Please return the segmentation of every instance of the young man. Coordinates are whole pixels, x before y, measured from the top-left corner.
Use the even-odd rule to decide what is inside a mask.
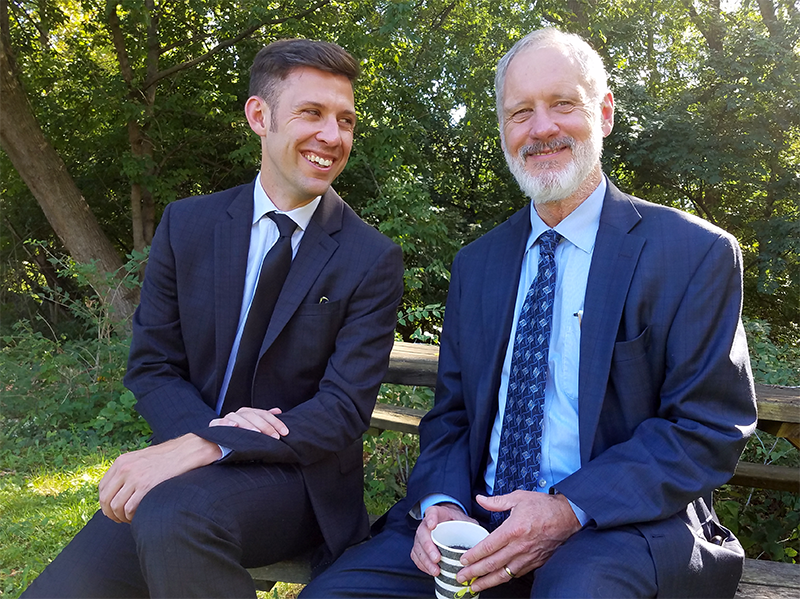
[[[302,597],[431,597],[441,555],[431,540],[431,529],[444,520],[476,520],[492,533],[464,555],[457,582],[486,597],[733,597],[741,571],[744,552],[735,537],[717,523],[710,500],[713,489],[729,479],[757,417],[745,335],[740,322],[742,294],[740,250],[733,237],[697,218],[623,194],[601,174],[602,140],[613,127],[614,102],[600,57],[581,38],[547,28],[526,36],[499,62],[496,79],[497,107],[502,143],[510,169],[532,204],[459,253],[454,263],[442,338],[435,406],[420,426],[422,451],[409,482],[407,497],[389,511],[379,535],[349,551],[303,591]],[[463,586],[458,596],[471,596]]]
[[[348,161],[356,118],[352,83],[359,72],[355,59],[333,43],[283,39],[264,48],[255,59],[245,111],[250,127],[261,139],[262,165],[255,182],[222,192],[176,202],[167,206],[153,242],[136,317],[126,384],[138,398],[137,408],[154,430],[154,446],[119,457],[100,483],[101,509],[26,592],[25,597],[254,597],[256,591],[245,568],[271,563],[318,546],[317,561],[323,565],[368,534],[368,522],[362,499],[362,433],[366,430],[391,349],[397,307],[403,291],[401,249],[360,220],[330,186]]]

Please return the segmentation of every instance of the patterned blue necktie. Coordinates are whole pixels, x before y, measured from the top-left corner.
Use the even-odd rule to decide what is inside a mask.
[[[519,317],[514,341],[506,403],[498,455],[498,464],[495,477],[494,495],[506,494],[518,489],[534,491],[536,487],[540,466],[542,425],[548,367],[549,346],[556,281],[556,268],[554,252],[562,236],[550,228],[538,238],[539,252],[538,272],[526,295]],[[494,530],[508,517],[509,512],[491,512],[490,528]]]

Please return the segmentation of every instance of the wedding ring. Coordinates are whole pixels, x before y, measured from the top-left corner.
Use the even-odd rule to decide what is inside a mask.
[[[515,574],[507,567],[509,566],[504,566],[503,568],[510,578],[515,578]]]

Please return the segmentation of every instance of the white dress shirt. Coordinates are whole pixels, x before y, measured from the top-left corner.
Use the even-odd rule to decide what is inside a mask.
[[[280,212],[269,198],[260,183],[258,176],[254,186],[254,207],[243,296],[236,336],[231,351],[216,407],[217,414],[221,410],[233,370],[237,353],[255,291],[264,258],[279,238],[279,231],[276,223],[266,215],[270,212]],[[299,208],[284,213],[298,225],[291,239],[294,258],[304,233],[321,199],[320,195],[309,203]]]

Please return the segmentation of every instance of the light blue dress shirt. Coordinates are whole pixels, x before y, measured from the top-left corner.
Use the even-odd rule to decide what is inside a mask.
[[[578,386],[580,351],[580,327],[589,272],[607,184],[605,178],[590,196],[554,228],[563,238],[556,250],[557,279],[549,353],[549,369],[546,389],[542,438],[542,456],[538,491],[545,492],[578,469],[580,465],[580,451],[578,407]],[[510,367],[517,322],[526,294],[538,271],[539,246],[536,239],[549,228],[535,211],[531,210],[531,232],[522,264],[513,322],[502,370],[498,399],[498,411],[491,432],[487,465],[484,475],[487,494],[492,494],[508,386]],[[421,513],[431,505],[444,502],[458,503],[448,495],[429,495],[420,502]],[[570,502],[581,524],[586,524],[588,518],[582,510]]]
[[[260,183],[257,176],[254,187],[254,208],[243,296],[236,336],[231,351],[216,407],[217,414],[221,410],[233,370],[237,353],[260,273],[264,257],[279,238],[279,231],[275,222],[266,216],[271,211],[280,212],[269,198]],[[320,196],[309,203],[299,208],[283,213],[290,217],[298,225],[291,239],[294,257],[307,227],[321,200]]]

